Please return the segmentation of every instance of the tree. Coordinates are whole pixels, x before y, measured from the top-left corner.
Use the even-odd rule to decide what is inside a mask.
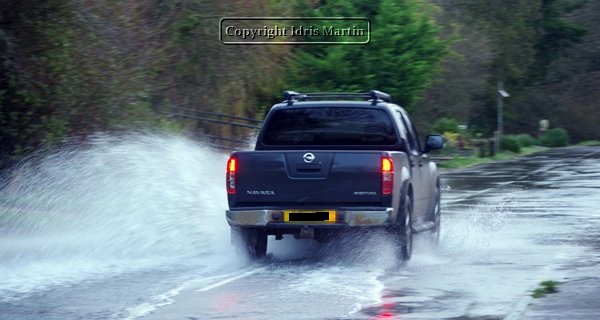
[[[565,16],[582,7],[586,3],[583,1],[571,1],[567,3],[560,0],[543,0],[540,10],[541,12],[541,17],[537,22],[537,28],[539,31],[539,36],[535,44],[535,61],[531,66],[529,70],[528,80],[537,84],[545,79],[550,65],[554,61],[567,49],[580,42],[582,38],[586,33],[586,29],[564,20]]]
[[[334,45],[305,47],[296,52],[293,61],[293,66],[289,82],[294,89],[309,91],[365,91],[369,89],[379,89],[390,93],[395,101],[410,109],[420,97],[423,90],[427,87],[438,68],[439,63],[446,53],[447,43],[439,38],[439,29],[432,18],[435,7],[424,1],[416,0],[382,0],[371,2],[367,5],[358,0],[328,1],[313,11],[315,16],[366,16],[372,20],[371,42],[365,45]]]
[[[167,115],[177,107],[201,111],[215,111],[252,117],[261,107],[260,97],[272,96],[273,88],[280,84],[289,46],[224,46],[215,35],[221,16],[270,15],[275,5],[271,0],[244,2],[227,0],[157,1],[150,0],[130,1],[99,0],[93,1],[55,0],[50,1],[30,0],[16,1],[0,0],[0,110],[0,169],[36,150],[49,149],[67,139],[83,141],[91,134],[98,132],[164,127],[184,128],[195,133],[220,131],[224,126],[214,126],[198,120],[173,120]],[[222,130],[223,135],[232,133]]]
[[[551,123],[566,128],[575,140],[597,136],[597,126],[594,122],[599,111],[595,103],[597,96],[591,87],[598,83],[597,72],[600,68],[597,63],[600,24],[597,18],[600,8],[598,1],[576,0],[435,0],[443,10],[437,17],[447,34],[452,30],[456,33],[451,48],[451,53],[442,64],[442,72],[433,84],[426,90],[423,101],[418,105],[417,122],[427,125],[440,116],[450,117],[469,122],[469,127],[477,131],[491,134],[496,128],[496,83],[501,80],[511,95],[505,106],[505,131],[510,132],[526,132],[535,135],[540,119],[550,119]]]

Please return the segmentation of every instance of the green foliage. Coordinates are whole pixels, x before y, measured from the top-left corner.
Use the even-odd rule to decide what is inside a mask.
[[[580,142],[576,145],[581,146],[600,146],[600,141],[596,140],[587,140],[585,141]]]
[[[536,144],[536,140],[531,135],[527,134],[520,134],[515,136],[516,140],[517,140],[520,147],[528,147],[532,146]]]
[[[541,145],[547,147],[561,147],[569,145],[569,136],[566,130],[562,128],[554,128],[548,130],[544,133],[543,133],[539,139]]]
[[[461,156],[456,156],[446,161],[439,162],[439,166],[443,168],[456,168],[467,167],[484,163],[492,162],[498,160],[506,160],[511,159],[515,157],[520,156],[531,154],[542,151],[547,150],[547,148],[538,146],[536,147],[530,147],[522,148],[520,153],[518,154],[511,152],[501,152],[492,157],[481,157],[471,156],[467,157]]]
[[[515,153],[519,153],[521,148],[521,146],[517,137],[513,135],[504,135],[501,140],[501,149],[503,150],[507,150]]]
[[[70,137],[84,138],[95,131],[118,130],[128,130],[142,127],[157,118],[151,109],[147,87],[148,78],[144,78],[151,70],[150,64],[141,69],[130,62],[141,60],[133,54],[126,39],[114,39],[103,28],[110,23],[119,30],[119,36],[124,38],[128,36],[120,19],[130,19],[120,15],[105,15],[100,8],[94,6],[82,8],[83,4],[76,4],[69,0],[59,0],[44,2],[26,0],[7,5],[7,1],[0,0],[0,6],[8,8],[0,16],[0,93],[0,156],[4,161],[0,167],[6,166],[36,150],[51,150],[53,146]],[[87,20],[91,11],[95,22],[90,25]],[[143,58],[153,53],[144,47]],[[124,7],[109,7],[116,12]]]
[[[182,123],[169,119],[163,118],[159,118],[157,122],[153,124],[153,127],[155,127],[160,130],[163,131],[171,133],[178,133],[182,132],[184,128]]]
[[[367,6],[363,1],[353,0],[344,1],[327,1],[311,13],[316,17],[333,16],[363,16],[372,14],[371,43],[364,45],[335,45],[306,47],[295,53],[289,83],[295,90],[316,91],[365,91],[371,89],[379,89],[390,93],[395,101],[409,107],[417,101],[437,70],[439,63],[446,53],[446,42],[439,38],[439,28],[432,19],[434,7],[427,2],[419,0],[382,0],[370,2]]]
[[[458,125],[459,125],[458,121],[454,119],[450,118],[443,117],[434,122],[435,123],[431,126],[431,130],[434,132],[441,134],[445,132],[456,133],[460,132],[459,131]]]
[[[439,167],[444,168],[450,169],[459,168],[469,167],[480,164],[492,162],[494,159],[487,157],[483,158],[475,157],[455,157],[451,159],[440,163],[439,162]]]
[[[539,33],[536,24],[539,14],[540,5],[545,0],[516,0],[504,1],[501,6],[494,0],[461,0],[460,4],[465,5],[467,18],[471,18],[469,26],[479,29],[478,35],[487,34],[496,51],[491,66],[491,77],[488,82],[494,88],[497,80],[504,80],[507,84],[524,80],[527,71],[534,60],[536,39]]]
[[[570,47],[575,43],[579,42],[586,33],[585,29],[566,21],[563,17],[582,7],[586,0],[578,0],[567,2],[559,0],[543,0],[541,7],[541,18],[538,22],[539,28],[544,31],[541,37],[537,39],[536,48],[535,63],[531,65],[529,79],[532,81],[538,82],[543,79],[547,74],[549,65],[560,56],[560,54]]]
[[[453,55],[443,63],[442,79],[426,92],[425,102],[421,106],[423,118],[433,113],[433,117],[449,116],[464,120],[469,119],[470,128],[477,127],[487,135],[491,135],[496,127],[497,82],[502,80],[511,97],[505,100],[505,129],[517,132],[534,132],[541,117],[549,119],[553,123],[568,128],[570,133],[580,139],[584,138],[580,132],[587,132],[587,138],[596,138],[591,134],[597,131],[589,117],[575,116],[579,114],[592,114],[599,115],[594,102],[598,100],[597,96],[584,88],[586,83],[597,81],[596,77],[598,49],[593,44],[598,42],[597,30],[600,25],[595,18],[600,12],[598,2],[582,0],[503,0],[501,7],[496,0],[457,0],[453,1],[436,1],[443,9],[440,19],[446,30],[455,30],[460,40],[452,44]],[[588,79],[574,75],[583,72],[591,72]],[[585,79],[580,86],[573,83],[575,79]],[[581,103],[579,96],[587,96],[587,104]],[[560,68],[556,65],[561,59],[564,63]],[[564,92],[567,87],[575,92],[570,93]],[[578,113],[585,108],[591,111]]]
[[[540,286],[533,291],[532,296],[534,298],[540,298],[546,295],[546,294],[555,293],[558,291],[556,287],[559,283],[558,282],[549,280],[550,281],[544,281],[540,283]]]

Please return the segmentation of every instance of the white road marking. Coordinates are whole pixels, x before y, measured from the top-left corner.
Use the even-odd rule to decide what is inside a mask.
[[[196,291],[207,291],[217,287],[244,277],[265,269],[266,268],[256,268],[240,274],[241,271],[212,276],[207,278],[191,280],[165,293],[153,297],[150,302],[143,303],[126,309],[129,314],[124,320],[134,320],[140,318],[145,317],[154,312],[159,308],[172,304],[174,301],[174,297],[178,295],[184,290],[188,288],[198,281],[204,282],[208,282],[229,277],[231,278],[223,280],[198,290]]]
[[[232,282],[246,277],[261,271],[266,270],[264,269],[266,268],[262,267],[260,268],[256,268],[254,269],[238,275],[215,283],[202,288],[196,290],[196,292],[205,292]]]

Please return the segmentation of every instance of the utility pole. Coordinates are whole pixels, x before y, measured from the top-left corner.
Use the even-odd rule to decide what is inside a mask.
[[[498,98],[497,109],[498,107],[497,114],[497,126],[496,145],[495,143],[496,150],[496,154],[500,153],[501,147],[501,143],[503,132],[503,99],[511,96],[504,90],[502,81],[499,81],[497,85]]]

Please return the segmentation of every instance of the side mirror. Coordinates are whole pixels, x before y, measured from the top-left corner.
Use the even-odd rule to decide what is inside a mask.
[[[437,150],[443,148],[445,140],[443,136],[439,135],[429,135],[426,137],[425,148],[424,153],[427,153],[433,150]]]

